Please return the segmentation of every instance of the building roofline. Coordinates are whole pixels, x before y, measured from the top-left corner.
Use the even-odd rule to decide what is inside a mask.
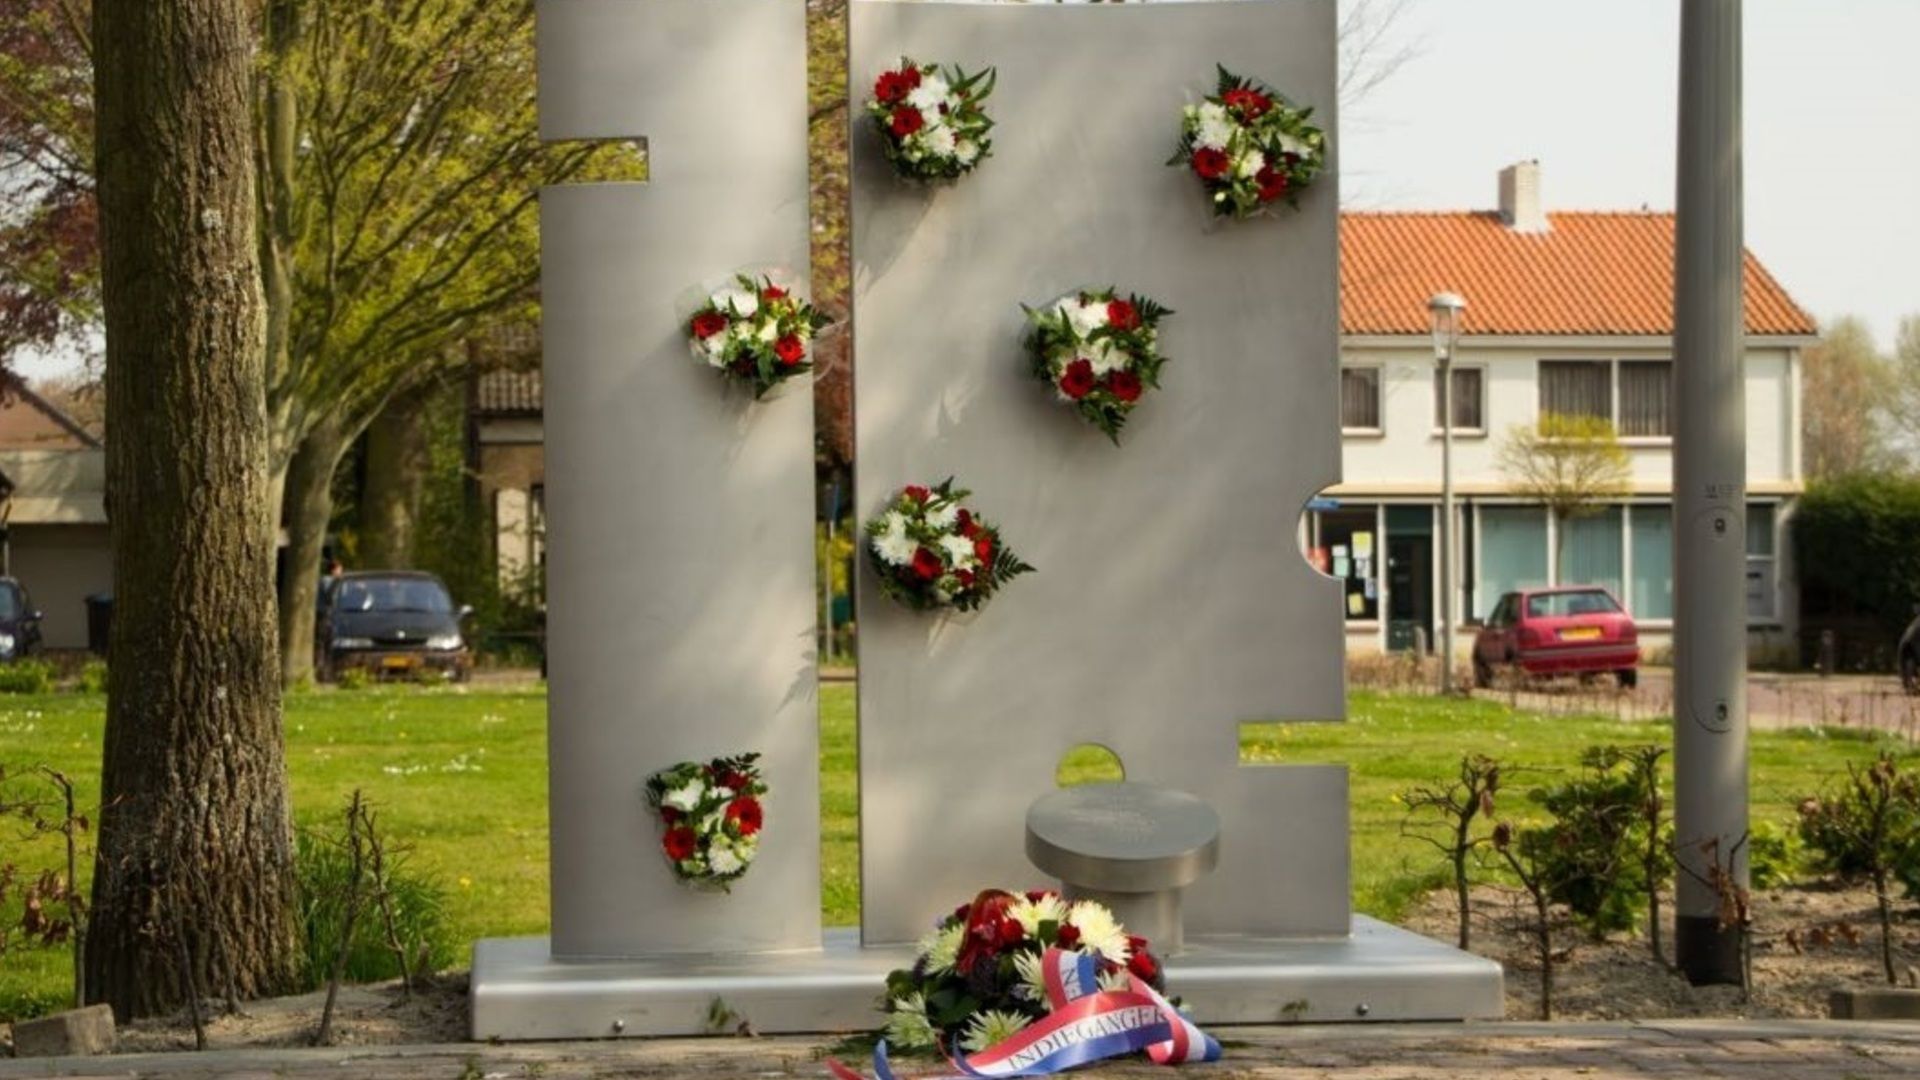
[[[95,436],[68,413],[36,391],[17,373],[10,371],[0,372],[4,379],[4,392],[16,394],[50,417],[59,425],[84,443],[86,449],[99,450],[105,449],[102,440]]]

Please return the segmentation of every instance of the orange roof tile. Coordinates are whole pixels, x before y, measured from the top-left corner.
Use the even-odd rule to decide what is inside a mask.
[[[1341,219],[1341,324],[1343,334],[1423,335],[1429,332],[1427,302],[1436,292],[1453,291],[1467,298],[1464,333],[1523,335],[1669,335],[1673,332],[1674,216],[1670,213],[1550,212],[1548,231],[1527,233],[1508,228],[1497,212],[1349,212]],[[1812,335],[1817,325],[1749,252],[1745,255],[1747,332],[1756,335]]]

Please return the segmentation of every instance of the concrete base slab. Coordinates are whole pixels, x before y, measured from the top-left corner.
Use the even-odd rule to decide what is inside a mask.
[[[729,956],[683,956],[597,961],[554,961],[546,938],[487,939],[476,944],[472,976],[472,1034],[476,1040],[526,1040],[730,1034],[743,1022],[762,1033],[863,1031],[879,1026],[877,1007],[888,971],[912,964],[909,947],[862,949],[854,929],[829,931],[820,950]],[[1166,962],[1169,989],[1184,999],[1201,1025],[1368,1020],[1450,1020],[1500,1018],[1505,1007],[1500,965],[1366,917],[1356,916],[1350,937],[1312,940],[1214,936],[1189,936],[1184,953]]]
[[[1829,1016],[1834,1019],[1875,1020],[1920,1020],[1920,989],[1888,987],[1845,988],[1831,992],[1829,1000]]]

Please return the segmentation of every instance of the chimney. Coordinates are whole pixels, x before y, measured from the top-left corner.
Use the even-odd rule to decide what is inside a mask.
[[[1499,206],[1503,221],[1517,232],[1547,232],[1550,226],[1542,204],[1540,189],[1540,168],[1537,160],[1528,160],[1507,167],[1499,172]]]

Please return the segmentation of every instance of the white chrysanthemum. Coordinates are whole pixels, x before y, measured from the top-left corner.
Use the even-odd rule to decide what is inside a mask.
[[[1312,146],[1307,142],[1283,132],[1277,134],[1276,141],[1283,153],[1291,153],[1303,158],[1311,156],[1313,152]]]
[[[745,864],[732,849],[724,845],[715,844],[710,851],[710,863],[714,874],[725,875],[735,873],[743,868]]]
[[[1107,302],[1095,299],[1085,303],[1076,302],[1066,312],[1069,322],[1074,330],[1080,337],[1085,338],[1095,330],[1106,325],[1108,321],[1108,307]]]
[[[1123,349],[1119,348],[1110,340],[1103,340],[1093,345],[1086,355],[1095,375],[1103,375],[1116,370],[1125,368],[1131,363],[1131,356]]]
[[[1017,997],[1037,1002],[1046,1001],[1047,993],[1042,954],[1025,950],[1015,953],[1014,960],[1018,981],[1012,991]]]
[[[954,157],[957,147],[957,137],[952,128],[943,123],[928,126],[924,132],[924,141],[929,153],[941,157]]]
[[[906,518],[898,511],[891,511],[884,518],[883,528],[873,539],[874,550],[888,565],[901,566],[910,564],[918,544],[908,536]]]
[[[929,525],[937,529],[947,529],[953,526],[957,521],[960,508],[956,502],[950,501],[942,501],[939,505],[928,510],[924,516]]]
[[[779,337],[779,328],[776,320],[768,319],[761,325],[756,334],[757,339],[763,343],[772,343]]]
[[[936,1045],[937,1037],[926,1015],[924,996],[918,991],[894,1000],[886,1025],[886,1039],[892,1047],[902,1049],[915,1049],[930,1048]]]
[[[907,95],[906,103],[915,108],[938,116],[940,106],[949,102],[951,91],[950,85],[940,75],[928,75],[922,78],[921,84]]]
[[[1097,953],[1106,960],[1123,965],[1130,959],[1130,948],[1124,928],[1107,908],[1093,901],[1078,901],[1069,908],[1069,921],[1080,933],[1081,950]]]
[[[1040,925],[1044,922],[1062,923],[1066,919],[1068,912],[1067,904],[1056,894],[1050,892],[1040,894],[1040,900],[1034,900],[1022,897],[1009,908],[1008,915],[1018,923],[1029,937],[1038,937]]]
[[[955,158],[963,165],[972,165],[978,160],[981,152],[979,145],[971,140],[959,140],[956,145],[954,153]]]
[[[1131,980],[1129,972],[1124,968],[1110,972],[1103,972],[1097,976],[1098,985],[1102,991],[1111,992],[1123,992],[1131,990]]]
[[[925,959],[927,973],[938,975],[951,971],[956,963],[965,933],[964,925],[957,923],[944,929],[937,929],[924,936],[918,944],[918,952]]]
[[[1226,149],[1237,129],[1237,125],[1229,116],[1223,107],[1210,103],[1201,110],[1195,126],[1195,144],[1201,147],[1222,150]]]
[[[737,287],[728,287],[713,294],[711,298],[713,305],[723,312],[730,312],[742,318],[750,318],[757,314],[759,307],[758,295],[751,291]]]
[[[940,538],[939,544],[944,550],[950,562],[955,569],[968,569],[977,561],[973,541],[965,537],[956,535],[947,535]]]
[[[1024,1029],[1031,1022],[1028,1018],[1019,1014],[997,1010],[986,1010],[972,1016],[962,1034],[961,1047],[969,1052],[979,1052],[999,1044]]]
[[[705,785],[699,778],[689,780],[683,787],[667,790],[662,799],[662,804],[688,814],[698,807],[705,793]]]
[[[1236,172],[1239,177],[1249,179],[1255,177],[1266,165],[1266,158],[1259,150],[1250,150],[1247,154],[1239,159],[1236,164]]]

